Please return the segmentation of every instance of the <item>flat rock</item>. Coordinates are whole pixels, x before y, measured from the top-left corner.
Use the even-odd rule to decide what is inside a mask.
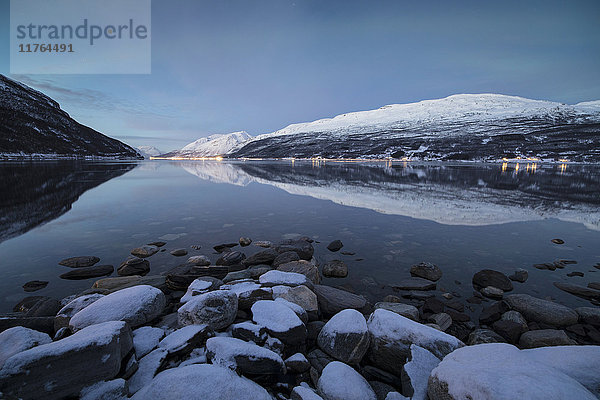
[[[335,240],[328,244],[327,248],[329,251],[336,252],[340,250],[343,246],[343,243],[339,240]]]
[[[328,277],[338,277],[342,278],[348,276],[348,267],[343,261],[339,260],[331,260],[323,265],[322,270],[323,276]]]
[[[576,324],[579,316],[574,310],[565,306],[549,301],[537,298],[524,294],[513,294],[505,297],[504,301],[510,306],[510,308],[519,312],[529,321],[533,321],[543,323],[554,326],[563,326]]]
[[[134,256],[141,258],[144,258],[149,257],[155,254],[160,250],[157,246],[147,245],[142,246],[137,248],[134,248],[130,253]]]
[[[439,280],[442,276],[442,272],[440,268],[436,265],[431,263],[423,262],[418,264],[412,265],[410,269],[410,272],[413,277],[418,277],[426,279],[434,282]]]
[[[299,273],[304,275],[315,284],[319,284],[321,280],[318,269],[316,265],[308,261],[304,260],[300,260],[298,261],[294,261],[282,264],[277,267],[277,270],[285,272],[292,272]]]
[[[142,276],[136,275],[137,276],[114,277],[101,279],[94,282],[92,286],[93,288],[104,289],[110,290],[121,289],[128,285],[133,284],[137,284],[140,280]]]
[[[215,337],[207,340],[206,345],[208,359],[214,364],[224,367],[230,368],[244,374],[282,374],[287,370],[281,357],[275,352],[259,346],[252,342],[246,342],[239,339],[227,337]]]
[[[225,251],[230,251],[230,249],[237,246],[239,244],[237,243],[225,243],[221,244],[213,246],[213,248],[216,252],[221,253]]]
[[[419,310],[415,306],[407,304],[396,302],[377,302],[374,307],[376,309],[384,309],[395,313],[404,317],[409,318],[415,321],[419,321]]]
[[[231,251],[223,254],[216,260],[216,265],[233,266],[242,264],[243,260],[247,257],[244,253],[237,251]]]
[[[502,273],[494,270],[485,269],[478,272],[472,277],[472,282],[475,288],[484,288],[490,286],[500,289],[505,292],[510,291],[513,289],[512,283],[508,277]]]
[[[188,258],[187,262],[188,264],[192,264],[196,266],[208,266],[211,264],[209,258],[203,255],[198,255],[200,256],[192,256]]]
[[[397,289],[404,290],[436,290],[436,283],[426,279],[415,277],[411,278],[407,278],[402,280],[398,282],[393,283],[389,285]]]
[[[37,346],[14,355],[7,360],[0,372],[0,391],[8,397],[56,399],[78,396],[83,388],[99,381],[113,379],[120,372],[122,359],[132,350],[131,330],[124,321],[110,321],[85,328],[62,340]]]
[[[318,335],[317,342],[320,348],[325,352],[336,359],[348,364],[358,364],[362,359],[369,348],[370,338],[365,318],[361,313],[353,309],[347,309],[341,311],[332,317],[323,327]]]
[[[312,259],[314,253],[314,249],[312,245],[309,241],[302,239],[289,239],[281,242],[274,248],[279,254],[290,251],[294,251],[298,254],[300,258],[307,261]]]
[[[285,344],[290,344],[294,345],[304,343],[306,339],[307,333],[305,326],[295,312],[283,304],[268,300],[262,300],[255,302],[251,309],[252,313],[252,320],[259,325],[264,326],[270,335],[280,340]]]
[[[168,271],[166,275],[166,285],[172,290],[187,290],[188,286],[197,278],[209,276],[219,279],[223,279],[228,274],[229,270],[229,266],[198,266],[190,263],[177,266]]]
[[[171,255],[178,257],[184,256],[188,254],[188,252],[187,250],[183,248],[178,248],[180,249],[175,249],[171,251],[170,252]]]
[[[504,295],[504,291],[498,288],[492,286],[488,286],[481,289],[480,292],[483,296],[494,299],[502,299],[503,295]]]
[[[465,344],[456,338],[430,327],[418,323],[387,310],[377,309],[371,315],[368,321],[368,328],[371,335],[371,343],[368,355],[373,365],[398,376],[402,373],[401,368],[410,353],[410,345],[414,344],[426,349],[440,359]]]
[[[205,324],[214,330],[219,330],[225,328],[234,322],[238,308],[238,298],[236,294],[230,291],[224,290],[219,290],[195,296],[178,309],[178,321],[180,326],[184,326],[194,324]]]
[[[86,267],[78,268],[67,272],[60,275],[60,278],[70,280],[80,280],[84,279],[95,278],[112,274],[114,271],[114,267],[111,265],[96,265],[98,266]]]
[[[576,344],[573,340],[569,338],[563,330],[544,329],[542,330],[536,330],[525,332],[520,336],[519,343],[520,347],[525,348],[533,348],[549,346],[553,346],[572,345]]]
[[[31,292],[43,289],[47,286],[49,282],[45,281],[34,280],[26,283],[22,286],[25,292]]]
[[[273,400],[266,390],[249,379],[239,376],[230,369],[208,364],[195,364],[177,368],[169,369],[160,373],[147,385],[133,396],[132,400],[145,400],[149,399],[158,400],[184,399],[189,400],[223,400],[227,399],[246,400]]]
[[[265,273],[259,277],[260,284],[269,287],[278,285],[293,286],[291,287],[303,285],[309,288],[313,288],[313,283],[304,275],[299,273],[291,272],[286,272],[278,270],[272,270]]]
[[[273,267],[276,268],[281,265],[290,262],[294,261],[298,261],[301,259],[300,258],[296,252],[292,251],[288,251],[280,254],[275,258],[272,264]]]
[[[145,260],[139,257],[134,257],[130,256],[124,261],[120,265],[117,269],[117,274],[121,276],[135,276],[133,275],[141,276],[146,275],[150,270],[150,264],[148,260]]]
[[[598,290],[580,285],[564,282],[553,282],[554,286],[561,290],[574,295],[580,297],[587,299],[600,299],[600,290]]]
[[[314,291],[317,296],[320,310],[326,316],[331,316],[336,314],[342,310],[350,308],[355,309],[361,312],[368,312],[371,307],[365,298],[330,286],[320,285],[314,285]]]
[[[146,285],[139,285],[114,292],[95,301],[75,314],[71,319],[69,325],[74,330],[79,330],[88,326],[108,321],[125,321],[132,327],[136,327],[144,324],[154,319],[160,315],[165,307],[166,301],[165,297],[162,291],[154,287]]]
[[[348,365],[338,361],[333,361],[324,368],[318,381],[317,388],[322,397],[327,400],[376,400],[376,396],[373,390],[369,384],[361,375]]]
[[[54,326],[56,331],[57,330],[63,327],[68,327],[71,317],[91,304],[105,296],[101,294],[90,294],[77,297],[68,303],[63,307],[56,313]]]
[[[40,345],[52,342],[52,340],[48,334],[36,331],[25,327],[18,326],[16,327],[10,328],[0,333],[0,370],[7,359],[16,354]]]
[[[100,258],[93,256],[80,256],[76,257],[67,258],[62,260],[57,264],[72,268],[87,267],[92,266],[100,261]]]
[[[463,347],[446,356],[440,364],[433,370],[429,379],[428,392],[430,400],[487,399],[574,399],[591,400],[596,397],[582,384],[589,376],[591,365],[598,365],[598,361],[590,362],[592,358],[586,357],[588,375],[582,376],[575,372],[565,373],[561,367],[554,366],[562,364],[562,358],[554,356],[552,364],[542,362],[543,357],[538,358],[530,352],[542,349],[520,351],[512,345],[496,343]],[[578,361],[578,366],[574,370],[581,370],[582,361]]]
[[[248,266],[264,264],[271,265],[279,253],[273,249],[265,249],[267,250],[260,251],[246,258],[243,262],[244,265]]]

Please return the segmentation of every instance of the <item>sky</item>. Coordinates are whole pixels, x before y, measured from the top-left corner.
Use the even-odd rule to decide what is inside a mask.
[[[145,75],[10,75],[9,70],[9,0],[0,0],[0,73],[28,84],[58,101],[63,109],[81,123],[134,146],[153,145],[166,153],[207,135],[244,130],[253,135],[272,132],[289,124],[324,118],[347,112],[374,109],[385,105],[440,98],[459,93],[497,93],[570,103],[600,99],[600,1],[408,1],[242,0],[238,1],[152,0],[152,73]]]

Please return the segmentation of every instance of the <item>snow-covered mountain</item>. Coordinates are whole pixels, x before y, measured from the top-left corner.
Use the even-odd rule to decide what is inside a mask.
[[[231,157],[298,157],[357,158],[407,157],[425,159],[496,159],[505,157],[532,156],[546,158],[578,158],[582,161],[600,160],[600,101],[585,102],[573,105],[494,94],[459,94],[436,100],[428,100],[415,103],[388,105],[375,110],[347,113],[332,118],[290,125],[273,133],[260,135],[240,145],[230,153]]]
[[[148,159],[151,157],[158,156],[163,153],[162,152],[154,146],[145,145],[143,146],[139,146],[135,149],[146,159]]]
[[[42,93],[0,74],[0,158],[14,158],[29,157],[52,158],[94,157],[109,158],[142,158],[139,154],[131,147],[115,139],[106,136],[72,119],[66,112],[62,110],[57,102]]]
[[[215,134],[201,138],[183,147],[182,149],[164,154],[160,157],[171,158],[189,158],[212,157],[225,155],[229,153],[235,148],[252,138],[246,131],[239,131],[227,134]]]

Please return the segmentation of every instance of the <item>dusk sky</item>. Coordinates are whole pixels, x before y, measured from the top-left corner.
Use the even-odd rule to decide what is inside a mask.
[[[275,131],[291,123],[309,121],[346,112],[373,109],[387,104],[412,102],[460,93],[499,93],[571,103],[600,99],[600,1],[422,1],[305,1],[301,0],[239,1],[152,0],[152,75],[10,75],[8,54],[9,18],[9,0],[0,0],[1,57],[0,72],[40,90],[58,101],[79,122],[134,146],[153,145],[164,151],[176,149],[202,136],[244,130],[253,135]]]

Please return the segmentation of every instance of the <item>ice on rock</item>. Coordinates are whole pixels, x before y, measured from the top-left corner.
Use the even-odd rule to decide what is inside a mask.
[[[318,381],[317,388],[322,397],[326,400],[376,400],[376,396],[373,390],[367,381],[361,375],[348,365],[338,361],[332,361],[324,368]]]
[[[267,286],[275,286],[282,285],[295,287],[293,286],[306,285],[309,289],[313,287],[312,282],[304,275],[299,273],[291,272],[285,272],[277,270],[272,270],[267,272],[259,277],[259,281],[262,285]]]
[[[83,389],[80,394],[80,400],[126,400],[128,396],[127,384],[124,379],[114,379],[114,380],[98,382]]]
[[[165,333],[162,328],[158,328],[147,326],[143,326],[133,331],[133,343],[135,351],[136,358],[140,359],[157,347],[161,339],[164,337]]]
[[[240,339],[225,337],[215,337],[207,340],[206,345],[208,359],[214,364],[236,370],[242,373],[257,374],[272,374],[285,373],[285,366],[281,356],[270,350],[259,346],[252,342],[246,342]]]
[[[0,370],[7,359],[16,354],[34,347],[52,342],[52,340],[48,334],[36,331],[25,327],[18,326],[16,327],[10,328],[0,333]]]
[[[556,368],[538,360],[550,361],[552,365],[561,365],[560,351],[553,355],[540,352],[538,356],[532,356],[541,349],[522,351],[512,345],[501,343],[489,343],[459,348],[445,357],[431,373],[429,380],[428,395],[431,400],[488,399],[500,400],[525,399],[537,400],[558,399],[570,399],[587,400],[598,399],[575,378],[562,372],[567,365]],[[579,355],[583,355],[583,360],[575,361],[577,355],[568,356],[567,360],[575,363],[578,370],[585,368],[593,369],[598,363],[598,354],[585,354],[585,350],[591,350],[594,346],[587,346]],[[581,374],[573,373],[572,375],[588,382],[591,372]]]
[[[382,309],[377,309],[371,315],[367,323],[371,339],[369,357],[374,365],[398,376],[401,376],[401,366],[409,355],[411,343],[428,350],[440,359],[465,344],[456,338],[433,328],[416,322],[390,311]]]
[[[196,400],[224,400],[228,399],[245,400],[273,400],[265,389],[247,378],[241,377],[230,369],[208,364],[196,364],[188,366],[166,370],[157,375],[149,384],[133,396],[132,400],[171,400],[175,399]]]
[[[75,330],[79,330],[88,326],[108,321],[125,321],[132,327],[137,327],[159,316],[162,312],[165,306],[166,300],[162,291],[154,287],[147,285],[139,285],[120,290],[112,293],[101,298],[84,308],[73,316],[70,321],[70,326]]]
[[[410,345],[410,360],[403,366],[402,381],[403,394],[409,397],[413,400],[427,400],[427,391],[428,379],[432,370],[440,363],[440,360],[427,350],[415,345]]]
[[[184,296],[180,300],[181,303],[185,303],[189,301],[194,296],[201,294],[206,293],[213,283],[206,280],[196,279],[189,285],[187,290]]]

